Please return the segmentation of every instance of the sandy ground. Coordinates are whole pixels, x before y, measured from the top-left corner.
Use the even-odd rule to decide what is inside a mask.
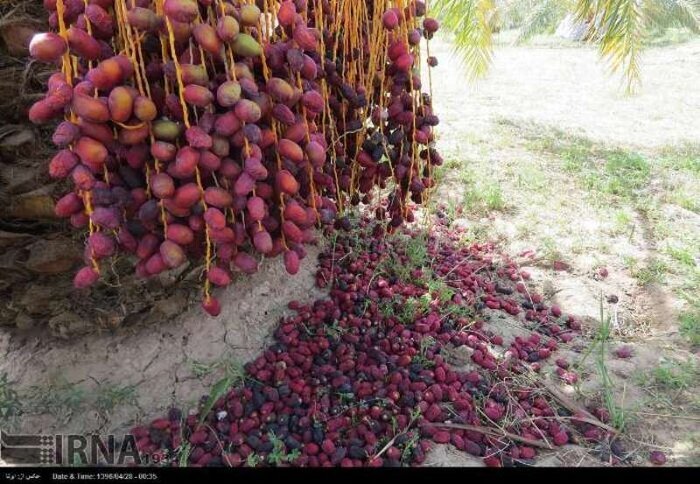
[[[610,77],[593,49],[561,47],[498,47],[489,76],[471,85],[451,53],[449,44],[438,39],[430,48],[441,62],[433,74],[434,107],[441,117],[439,145],[448,168],[437,198],[456,213],[454,223],[468,228],[474,239],[498,240],[506,253],[516,255],[531,249],[538,257],[522,262],[540,290],[565,311],[584,317],[589,345],[599,333],[601,304],[612,322],[612,338],[604,355],[583,359],[580,354],[570,353],[570,360],[582,364],[581,384],[564,389],[585,402],[600,402],[605,393],[598,366],[602,359],[613,382],[612,395],[625,420],[626,449],[632,464],[647,465],[650,450],[663,450],[674,464],[700,465],[700,418],[697,352],[679,334],[678,317],[689,305],[680,295],[685,287],[696,292],[700,265],[700,214],[674,204],[672,193],[689,189],[689,204],[700,202],[697,179],[684,172],[672,172],[658,162],[657,155],[667,147],[700,142],[696,126],[700,126],[700,41],[649,50],[643,58],[643,88],[636,96],[624,96],[617,77]],[[544,141],[566,145],[563,135],[580,137],[592,145],[638,153],[650,159],[650,183],[642,188],[639,199],[606,198],[583,187],[581,181],[563,168],[574,151],[550,152],[542,147]],[[606,465],[581,449],[566,449],[541,461],[545,465]],[[664,262],[663,280],[641,284],[638,269],[630,266],[631,260],[646,268],[656,261]],[[694,268],[680,268],[668,255],[668,246],[682,245],[694,259]],[[660,367],[689,368],[683,384],[661,384]],[[468,465],[447,448],[434,455],[430,465]],[[615,358],[613,351],[625,343],[634,349],[632,359]],[[566,264],[558,270],[553,267],[555,261]],[[608,271],[606,278],[599,275],[601,267]]]
[[[461,145],[466,140],[458,134],[488,130],[491,122],[497,119],[527,120],[548,124],[606,142],[651,147],[698,139],[697,127],[700,116],[700,40],[668,48],[653,48],[645,53],[642,62],[642,88],[635,96],[626,96],[621,88],[619,75],[611,75],[593,48],[496,47],[493,66],[486,77],[474,84],[467,81],[447,42],[438,40],[431,44],[431,54],[439,58],[440,64],[435,71],[434,84],[437,111],[441,116],[442,148],[446,152],[445,143]]]

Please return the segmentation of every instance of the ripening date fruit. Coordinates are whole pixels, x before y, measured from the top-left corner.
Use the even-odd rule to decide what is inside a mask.
[[[558,401],[531,385],[526,387],[512,383],[512,376],[523,373],[531,363],[512,355],[516,350],[533,355],[544,349],[556,352],[556,338],[548,334],[555,324],[546,319],[526,337],[506,338],[511,345],[503,359],[491,353],[491,344],[505,344],[497,325],[467,317],[444,318],[445,311],[457,306],[479,314],[475,301],[484,293],[504,307],[530,302],[526,292],[511,291],[516,263],[506,261],[493,264],[496,251],[486,243],[463,247],[462,235],[440,218],[423,244],[435,276],[448,279],[455,293],[451,301],[442,301],[433,293],[431,304],[410,315],[407,301],[432,296],[420,277],[401,278],[377,273],[392,260],[406,260],[405,242],[375,231],[376,225],[364,216],[351,233],[340,232],[319,257],[317,285],[328,284],[329,293],[312,302],[291,301],[287,307],[292,311],[273,329],[271,343],[243,367],[244,379],[225,391],[211,408],[183,419],[179,409],[131,431],[158,451],[178,444],[183,434],[191,446],[196,462],[212,462],[218,443],[232,451],[222,453],[233,465],[242,465],[247,455],[272,448],[267,432],[270,428],[281,429],[277,446],[284,452],[299,452],[292,465],[317,466],[404,466],[421,464],[435,444],[451,445],[454,449],[482,459],[488,467],[510,466],[513,462],[536,463],[539,451],[528,442],[545,441],[557,448],[581,437],[592,443],[608,442],[617,456],[622,447],[589,418],[610,419],[605,408],[591,408],[591,414],[561,415]],[[288,273],[297,273],[300,247],[289,240],[274,242],[281,251]],[[461,345],[472,348],[475,369],[463,369],[448,363]],[[207,269],[207,279],[212,287],[230,284],[231,275],[226,268],[214,264]],[[257,259],[242,251],[234,257],[236,270],[253,272]],[[212,315],[221,314],[221,304],[209,294],[201,304]],[[510,427],[508,436],[502,433],[503,422],[519,419],[523,424]],[[181,422],[182,427],[171,437],[158,433]],[[658,465],[665,463],[665,455],[650,455],[649,460]],[[349,393],[363,405],[354,405],[347,399]],[[482,272],[485,263],[494,269],[487,275]],[[321,425],[315,417],[321,413],[326,417]],[[409,230],[405,235],[413,238],[419,233]],[[543,313],[550,309],[541,301]],[[377,448],[385,449],[377,458]]]
[[[208,268],[207,285],[227,286],[235,274],[254,274],[262,260],[279,256],[288,274],[298,273],[306,245],[316,241],[315,228],[332,227],[341,206],[369,205],[389,231],[413,219],[413,204],[423,203],[425,192],[433,186],[428,165],[440,163],[432,128],[438,124],[429,95],[422,95],[417,70],[422,36],[433,35],[438,23],[424,17],[425,7],[419,0],[410,0],[405,9],[390,8],[366,19],[371,24],[358,35],[332,34],[327,30],[337,19],[332,5],[288,0],[273,2],[277,18],[267,2],[212,2],[208,0],[164,0],[162,10],[151,2],[137,0],[118,9],[111,0],[64,0],[63,26],[59,26],[56,0],[45,0],[53,31],[34,36],[29,51],[39,61],[53,63],[57,70],[48,80],[46,93],[27,112],[32,123],[58,122],[52,138],[58,149],[47,163],[50,176],[70,184],[69,193],[58,197],[56,214],[87,233],[86,268],[77,284],[84,288],[96,282],[102,260],[126,252],[137,255],[135,270],[139,277],[151,277],[190,262]],[[221,311],[218,301],[208,292],[202,307],[211,314]],[[380,81],[369,74],[371,57],[386,75]],[[385,28],[389,45],[374,42],[371,36]]]

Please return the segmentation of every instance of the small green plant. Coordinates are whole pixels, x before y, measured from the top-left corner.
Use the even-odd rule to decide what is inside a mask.
[[[431,265],[428,256],[428,247],[427,234],[420,233],[413,236],[399,235],[394,235],[396,244],[399,252],[403,252],[405,259],[403,259],[397,254],[393,252],[378,265],[377,269],[377,273],[392,275],[405,282],[415,282],[412,274],[414,270],[427,268]]]
[[[416,314],[418,310],[419,302],[419,298],[410,297],[405,300],[404,304],[400,306],[397,315],[398,320],[405,325],[413,324],[415,320]]]
[[[458,217],[458,202],[456,197],[449,196],[445,208],[445,213],[446,223],[448,227],[452,226],[452,225]]]
[[[542,247],[541,251],[545,260],[551,263],[557,260],[564,259],[563,254],[560,248],[560,244],[551,237],[544,237],[541,241]]]
[[[698,375],[698,371],[696,366],[692,361],[682,362],[670,360],[664,360],[655,368],[650,373],[645,380],[648,384],[651,384],[659,388],[670,390],[684,390],[690,387],[696,379]]]
[[[324,327],[326,334],[331,338],[337,340],[341,338],[343,334],[344,334],[349,330],[341,326],[340,325],[338,320],[334,320],[332,324]],[[365,306],[365,310],[363,313],[367,311]]]
[[[202,423],[218,400],[226,394],[231,387],[242,382],[246,379],[245,371],[240,363],[233,361],[225,362],[225,376],[213,385],[212,389],[206,401],[200,411],[200,423]]]
[[[490,230],[488,225],[480,223],[471,223],[467,228],[460,238],[459,243],[464,246],[469,246],[475,243],[479,242],[483,242],[489,238]]]
[[[423,233],[407,239],[405,247],[405,253],[412,267],[418,269],[426,267],[429,263],[428,256],[428,242],[426,234]]]
[[[506,205],[501,186],[494,182],[487,183],[483,182],[467,189],[464,194],[463,198],[463,202],[466,208],[471,211],[477,213],[487,213],[491,211],[503,211]]]
[[[107,383],[98,385],[97,396],[95,402],[95,406],[97,410],[101,415],[106,416],[115,408],[122,404],[136,405],[136,394],[135,387],[131,385],[121,386]]]
[[[179,467],[188,467],[189,457],[192,451],[191,443],[184,441],[179,448],[175,451],[176,453]]]
[[[207,363],[202,361],[194,360],[188,360],[189,367],[194,375],[198,378],[203,378],[212,373],[222,365],[223,360],[218,360],[211,362]]]
[[[692,346],[700,346],[700,309],[693,310],[682,313],[679,317],[679,326],[681,335],[689,341]]]
[[[679,206],[686,210],[696,213],[700,213],[700,201],[697,195],[697,191],[690,190],[686,188],[677,188],[668,194],[667,200],[671,203]]]
[[[31,408],[40,413],[53,413],[68,422],[74,413],[81,407],[85,400],[86,395],[84,389],[77,385],[69,382],[64,378],[60,376],[52,380],[46,386],[35,386],[29,389],[28,398],[31,403]]]
[[[288,453],[285,450],[285,446],[281,439],[276,436],[274,432],[269,432],[268,434],[270,441],[273,444],[273,448],[267,456],[267,462],[272,465],[278,466],[284,463],[290,463],[297,459],[300,455],[300,451],[296,449]]]
[[[696,175],[700,175],[700,144],[685,143],[681,145],[667,147],[662,150],[660,160],[661,165],[675,170],[688,172]]]
[[[695,257],[689,248],[685,247],[681,247],[668,245],[665,251],[669,256],[682,265],[693,269],[696,265]]]
[[[517,170],[515,175],[516,181],[516,185],[519,187],[524,188],[532,192],[538,192],[545,191],[549,185],[547,177],[541,169],[535,166],[527,165],[521,167]]]
[[[418,433],[413,433],[407,441],[406,441],[402,450],[401,460],[404,462],[410,462],[412,454],[414,449],[418,444],[420,440],[420,437]]]
[[[255,453],[250,453],[252,454],[249,454],[246,460],[246,465],[249,467],[256,467],[265,461],[264,460],[260,455],[259,455]]]
[[[633,198],[638,190],[643,189],[647,185],[651,172],[650,166],[647,160],[639,154],[620,150],[615,150],[606,153],[606,161],[603,172],[599,172],[591,178],[592,184],[591,188],[596,188],[602,192],[626,198]]]
[[[423,337],[420,341],[419,353],[413,357],[413,362],[419,364],[424,367],[430,367],[434,366],[434,362],[427,357],[427,351],[431,348],[436,344],[436,340],[428,335],[427,337]]]
[[[633,218],[628,211],[621,209],[616,211],[614,215],[614,227],[612,231],[614,235],[629,234],[634,230]]]
[[[464,318],[470,319],[474,318],[474,311],[471,306],[454,304],[446,305],[447,310],[441,315],[445,318],[451,318],[453,319]]]
[[[632,274],[638,281],[640,285],[645,286],[654,283],[660,283],[664,281],[666,273],[668,269],[667,265],[662,261],[658,259],[651,259],[645,267],[632,269]]]
[[[624,430],[628,423],[628,416],[626,410],[615,402],[615,385],[609,374],[606,361],[609,350],[609,345],[612,329],[612,319],[611,315],[605,315],[603,299],[602,294],[600,298],[599,317],[599,326],[593,341],[589,348],[577,365],[580,369],[582,367],[589,355],[595,352],[596,358],[596,366],[599,377],[602,383],[602,395],[603,403],[610,415],[612,425],[620,431]]]
[[[431,278],[426,283],[429,294],[435,295],[441,304],[445,304],[451,301],[452,298],[455,294],[455,290],[446,283],[443,279],[437,278]]]
[[[383,300],[379,302],[378,308],[380,313],[384,318],[388,319],[395,316],[395,306],[397,305],[396,298],[389,300]]]
[[[341,406],[342,405],[349,405],[353,403],[356,399],[354,393],[350,392],[337,392],[336,395],[340,401]]]
[[[636,199],[647,185],[651,176],[651,165],[647,159],[638,153],[596,145],[587,139],[542,126],[536,125],[530,128],[521,128],[529,142],[525,145],[532,151],[549,153],[559,158],[565,171],[574,175],[587,190],[624,199]]]
[[[571,141],[573,142],[561,151],[560,155],[563,162],[563,169],[568,172],[573,173],[581,172],[587,165],[591,156],[591,143],[576,139]]]
[[[406,325],[413,324],[416,319],[429,311],[432,297],[428,292],[419,297],[411,297],[406,299],[403,305],[399,308],[398,319],[401,323]]]
[[[464,162],[463,161],[456,158],[450,158],[444,161],[443,167],[444,167],[446,171],[456,170],[462,166]]]

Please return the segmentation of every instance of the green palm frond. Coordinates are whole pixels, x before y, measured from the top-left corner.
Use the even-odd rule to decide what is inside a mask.
[[[531,39],[533,36],[553,30],[570,9],[570,2],[565,0],[522,0],[520,2],[530,4],[526,14],[520,26],[516,43],[520,43]]]
[[[482,77],[487,71],[492,61],[492,34],[493,30],[492,19],[496,12],[494,0],[432,0],[431,8],[440,19],[445,28],[454,33],[455,49],[465,64],[472,78]]]
[[[532,3],[538,0],[497,0],[496,7],[498,11],[498,15],[500,22],[499,27],[505,29],[514,29],[522,25]]]
[[[700,0],[649,0],[645,2],[645,10],[650,22],[654,27],[662,29],[673,27],[685,27],[695,33],[700,33]]]
[[[483,76],[490,65],[492,57],[492,32],[502,26],[513,27],[517,26],[520,30],[518,41],[525,40],[533,35],[549,30],[568,13],[574,13],[577,20],[588,26],[587,40],[597,44],[602,57],[609,61],[612,70],[623,74],[625,89],[628,93],[635,91],[640,84],[640,60],[647,36],[651,28],[685,27],[700,34],[700,0],[432,0],[431,5],[446,29],[454,34],[455,49],[468,68],[472,77]]]
[[[602,56],[609,60],[612,71],[619,71],[623,72],[627,93],[634,92],[640,83],[640,70],[639,63],[648,24],[644,8],[645,0],[578,0],[576,8],[577,18],[581,21],[589,23],[590,33],[590,38],[599,44],[599,50]]]

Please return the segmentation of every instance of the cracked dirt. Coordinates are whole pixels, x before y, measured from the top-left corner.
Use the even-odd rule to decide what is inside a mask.
[[[7,331],[0,332],[0,373],[6,373],[22,401],[25,397],[34,403],[12,422],[14,429],[34,433],[119,433],[127,430],[133,422],[161,414],[173,405],[187,411],[195,407],[199,397],[206,394],[214,383],[222,377],[225,363],[244,363],[254,357],[265,344],[271,329],[283,314],[289,301],[296,299],[316,298],[323,294],[314,286],[318,247],[309,247],[309,253],[296,277],[289,277],[279,260],[267,261],[256,275],[241,278],[219,294],[223,313],[217,318],[208,317],[198,305],[157,324],[124,328],[111,333],[97,334],[66,341]]]

